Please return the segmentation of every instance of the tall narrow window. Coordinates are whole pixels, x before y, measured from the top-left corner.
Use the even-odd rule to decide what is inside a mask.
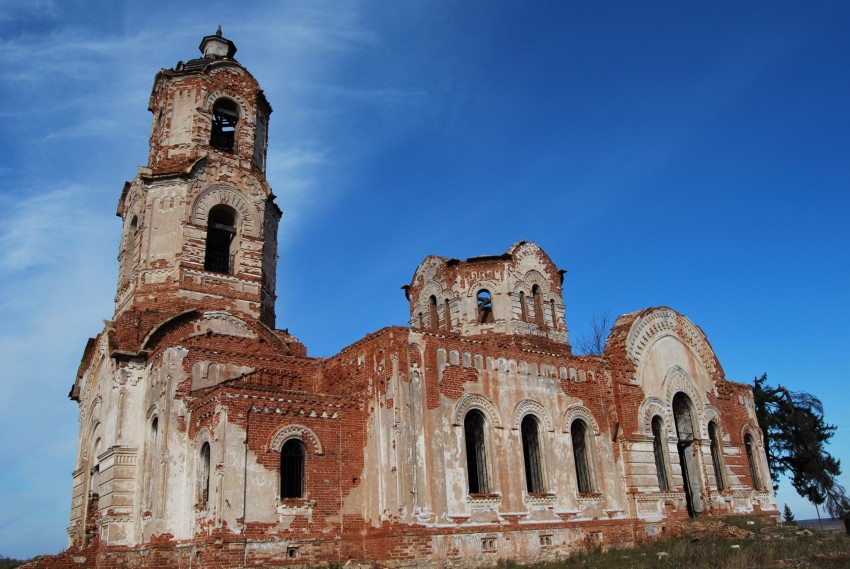
[[[220,98],[215,101],[213,107],[212,122],[210,144],[213,147],[233,154],[235,145],[235,133],[239,115],[238,108],[236,104],[233,100],[225,98]]]
[[[672,402],[672,407],[677,437],[677,449],[685,494],[687,508],[690,516],[694,516],[704,511],[705,507],[702,496],[702,471],[697,454],[699,447],[693,444],[697,441],[697,430],[694,419],[693,405],[690,398],[683,392],[679,392],[674,395]]]
[[[755,445],[754,440],[751,434],[747,434],[745,437],[745,447],[748,461],[753,482],[753,486],[754,490],[761,491],[763,487],[756,460]]]
[[[708,424],[708,432],[710,440],[710,448],[717,489],[722,491],[725,487],[725,482],[723,474],[723,465],[721,455],[722,449],[716,424],[713,421]]]
[[[669,485],[667,471],[667,464],[664,446],[666,439],[664,426],[661,417],[657,415],[653,417],[651,425],[653,438],[653,447],[656,471],[659,489],[663,491],[669,490]]]
[[[306,454],[303,443],[297,439],[290,439],[282,445],[281,454],[280,479],[280,498],[302,498],[304,494],[304,467]]]
[[[158,418],[154,417],[151,421],[149,431],[146,482],[147,497],[146,510],[152,510],[156,501],[155,498],[158,486],[157,484],[160,460],[158,456],[159,452],[159,443]]]
[[[445,299],[444,304],[444,314],[445,328],[448,332],[452,330],[452,325],[450,304],[449,299]]]
[[[545,491],[541,460],[541,452],[539,438],[539,423],[535,417],[528,415],[522,419],[521,427],[521,431],[527,491],[530,493],[541,493]]]
[[[489,493],[490,491],[487,467],[485,440],[485,421],[481,411],[471,410],[466,415],[464,421],[464,430],[466,447],[469,494]]]
[[[555,308],[555,304],[554,300],[550,300],[549,302],[550,310],[551,322],[551,326],[554,330],[558,328],[557,321],[557,317]]]
[[[92,448],[92,459],[91,461],[93,465],[91,469],[90,490],[92,496],[98,496],[100,491],[100,484],[99,477],[100,473],[99,466],[99,456],[102,452],[102,439],[97,436]],[[99,425],[97,430],[99,431]]]
[[[208,504],[210,483],[210,466],[211,450],[208,442],[204,442],[200,450],[198,469],[198,499],[197,501],[199,505],[204,505]]]
[[[575,420],[571,426],[571,433],[578,491],[581,493],[587,493],[594,492],[593,475],[591,460],[591,450],[588,443],[588,431],[586,423],[581,420]]]
[[[520,312],[520,317],[523,322],[528,322],[528,317],[526,299],[525,293],[522,290],[519,294]]]
[[[540,288],[537,284],[532,287],[532,297],[534,308],[534,317],[535,323],[542,328],[545,324],[543,309],[542,295]]]
[[[121,259],[119,281],[123,284],[133,273],[137,240],[138,224],[138,217],[134,215],[128,227],[124,242],[124,248],[121,254]]]
[[[477,297],[478,319],[479,323],[490,323],[494,322],[494,317],[492,307],[492,300],[490,292],[484,289],[483,289],[478,292]]]
[[[231,245],[236,233],[236,212],[232,207],[223,204],[213,207],[209,212],[206,244],[206,248],[204,269],[211,272],[226,274],[233,274],[233,267],[231,249]]]
[[[437,301],[436,296],[432,295],[429,299],[429,327],[436,330],[439,326],[437,305]]]

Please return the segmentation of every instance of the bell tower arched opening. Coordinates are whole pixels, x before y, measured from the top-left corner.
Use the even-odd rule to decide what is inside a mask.
[[[208,271],[224,274],[234,274],[233,260],[234,253],[231,249],[236,233],[236,212],[232,207],[222,204],[213,207],[209,213],[206,242],[206,247],[204,269]]]
[[[233,153],[235,148],[235,138],[236,128],[239,118],[239,113],[237,104],[229,98],[221,97],[216,100],[213,106],[210,144],[212,147],[226,152]]]

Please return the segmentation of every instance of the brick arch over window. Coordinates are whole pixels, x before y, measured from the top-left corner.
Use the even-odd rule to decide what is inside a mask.
[[[536,270],[533,269],[527,272],[523,280],[525,285],[523,288],[528,295],[536,285],[544,297],[550,294],[550,284],[547,278],[543,274]]]
[[[451,311],[450,307],[451,303],[454,299],[453,293],[449,290],[444,290],[439,282],[435,281],[430,281],[423,288],[418,298],[413,306],[413,317],[412,321],[417,327],[419,326],[418,315],[422,314],[423,318],[422,325],[432,329],[443,328],[447,328],[451,322]],[[432,307],[437,315],[436,322],[432,322]],[[431,302],[433,296],[434,302],[433,308]],[[447,325],[447,313],[449,323]],[[427,314],[427,322],[424,320]]]
[[[307,427],[302,425],[295,424],[285,426],[277,430],[270,440],[268,448],[269,452],[279,452],[285,442],[291,439],[296,438],[302,441],[308,449],[312,450],[313,454],[320,455],[324,454],[323,448],[319,439],[313,431]]]
[[[720,415],[716,407],[707,403],[704,407],[703,415],[704,423],[704,430],[701,438],[708,439],[708,424],[711,422],[715,423],[718,430],[722,431]]]
[[[210,212],[215,206],[226,205],[234,209],[237,214],[237,229],[240,235],[259,239],[261,225],[258,219],[256,209],[242,193],[231,187],[223,185],[215,185],[202,191],[195,200],[190,212],[190,219],[193,224],[206,227],[208,223]]]
[[[674,365],[668,371],[662,384],[665,391],[665,398],[669,406],[672,408],[673,399],[677,393],[681,392],[686,394],[690,399],[696,415],[694,418],[698,424],[694,428],[701,433],[704,429],[704,401],[695,383],[688,373],[681,366]]]
[[[585,421],[594,436],[600,435],[598,424],[590,410],[581,405],[575,404],[568,407],[564,415],[563,426],[563,432],[568,433],[570,432],[572,422],[577,419],[581,419]]]
[[[473,282],[466,292],[467,297],[474,299],[476,298],[479,291],[486,288],[494,297],[501,292],[501,286],[493,280],[481,280]]]
[[[231,101],[236,104],[239,114],[239,122],[245,124],[252,124],[254,118],[253,105],[250,105],[242,96],[216,89],[208,94],[204,101],[203,108],[205,112],[212,113],[215,103],[220,99],[225,99]]]
[[[761,431],[754,425],[747,423],[741,428],[741,435],[744,446],[744,451],[753,485],[754,491],[763,491],[767,486],[762,460],[763,448],[763,440],[761,436]]]
[[[91,439],[92,436],[95,430],[100,424],[100,406],[103,398],[99,395],[94,399],[90,405],[86,416],[87,426],[86,431],[87,435],[87,439]],[[89,456],[88,448],[86,447],[82,453],[82,460],[88,460]]]
[[[671,430],[672,418],[669,405],[661,399],[656,397],[648,397],[642,402],[638,415],[640,421],[641,433],[646,436],[653,436],[652,421],[654,416],[660,416],[663,420],[665,427],[666,437],[673,437],[675,433]]]
[[[525,416],[530,414],[535,416],[547,432],[554,432],[555,428],[551,416],[544,406],[537,402],[532,400],[523,400],[517,406],[514,413],[513,424],[513,430],[520,430],[522,421]]]
[[[480,395],[470,394],[459,400],[456,406],[453,421],[453,426],[460,426],[464,424],[464,418],[467,412],[473,408],[478,409],[483,412],[485,416],[491,423],[493,427],[501,429],[503,423],[497,409],[490,400]]]

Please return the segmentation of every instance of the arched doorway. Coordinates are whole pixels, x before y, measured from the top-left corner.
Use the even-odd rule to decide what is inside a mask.
[[[704,511],[702,496],[702,484],[697,454],[698,446],[694,444],[697,440],[693,409],[693,405],[690,399],[685,393],[679,392],[674,396],[672,404],[677,436],[677,447],[689,515],[694,516]]]

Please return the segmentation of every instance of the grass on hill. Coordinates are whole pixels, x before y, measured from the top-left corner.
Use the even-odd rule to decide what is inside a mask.
[[[774,524],[739,518],[728,518],[718,525],[717,531],[695,537],[686,537],[654,542],[632,549],[593,550],[576,554],[565,560],[527,565],[531,569],[657,569],[666,567],[673,569],[772,569],[789,568],[850,569],[850,536],[829,536],[799,528],[793,524]],[[512,569],[515,564],[511,562],[499,562],[499,569]]]

